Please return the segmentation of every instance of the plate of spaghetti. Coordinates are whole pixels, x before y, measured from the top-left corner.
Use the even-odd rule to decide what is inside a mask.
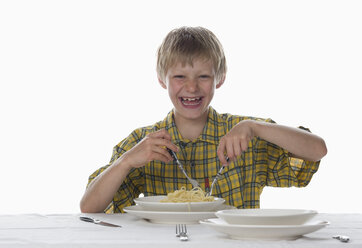
[[[220,207],[225,201],[224,199],[211,196],[206,196],[206,193],[200,188],[194,188],[191,190],[187,190],[184,186],[182,188],[166,195],[142,197],[134,199],[135,203],[145,210],[152,211],[182,212],[204,212],[213,211]]]

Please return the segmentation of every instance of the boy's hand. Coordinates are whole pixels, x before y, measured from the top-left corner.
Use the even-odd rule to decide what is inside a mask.
[[[248,147],[249,142],[254,136],[253,125],[253,121],[249,120],[245,120],[240,122],[236,125],[224,136],[221,139],[218,147],[217,154],[222,165],[228,165],[225,155],[230,159],[230,161],[234,160],[244,152]]]
[[[122,157],[126,160],[130,167],[138,168],[143,166],[149,162],[154,160],[158,160],[167,163],[173,160],[173,159],[167,150],[166,147],[176,152],[178,151],[178,147],[171,142],[171,137],[169,133],[164,129],[162,129],[149,134],[143,138],[140,142],[131,149],[125,153]]]

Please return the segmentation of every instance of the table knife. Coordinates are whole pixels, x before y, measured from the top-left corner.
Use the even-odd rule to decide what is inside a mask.
[[[80,220],[87,222],[88,222],[101,225],[105,226],[114,227],[122,227],[122,226],[114,224],[113,224],[106,222],[86,216],[80,216]]]

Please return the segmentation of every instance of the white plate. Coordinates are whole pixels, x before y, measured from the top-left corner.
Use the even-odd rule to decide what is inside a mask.
[[[200,221],[200,223],[208,226],[219,232],[223,233],[227,235],[232,239],[263,240],[294,240],[301,237],[303,235],[314,232],[330,224],[326,221],[321,221],[306,223],[302,225],[234,225],[226,223],[224,220],[218,218],[208,219],[209,220]]]
[[[317,211],[312,210],[292,209],[236,209],[234,210],[224,210],[216,212],[216,216],[224,220],[229,224],[252,225],[299,225],[307,222],[317,214]]]
[[[214,211],[223,204],[225,200],[221,198],[217,198],[212,202],[197,202],[175,203],[169,203],[159,202],[167,196],[148,196],[134,199],[135,203],[139,205],[142,209],[150,211],[156,211],[179,212],[207,212]]]
[[[146,219],[153,223],[164,224],[198,224],[200,220],[202,220],[216,217],[214,212],[173,212],[151,211],[145,210],[138,205],[129,206],[124,208],[124,211],[130,214],[141,218]],[[228,209],[235,208],[228,205],[222,204],[224,205],[219,206],[217,210]]]

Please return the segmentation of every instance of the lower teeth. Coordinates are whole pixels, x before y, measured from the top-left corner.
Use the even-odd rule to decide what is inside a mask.
[[[198,101],[194,101],[190,102],[188,101],[184,101],[182,102],[186,105],[196,105],[200,102]]]

